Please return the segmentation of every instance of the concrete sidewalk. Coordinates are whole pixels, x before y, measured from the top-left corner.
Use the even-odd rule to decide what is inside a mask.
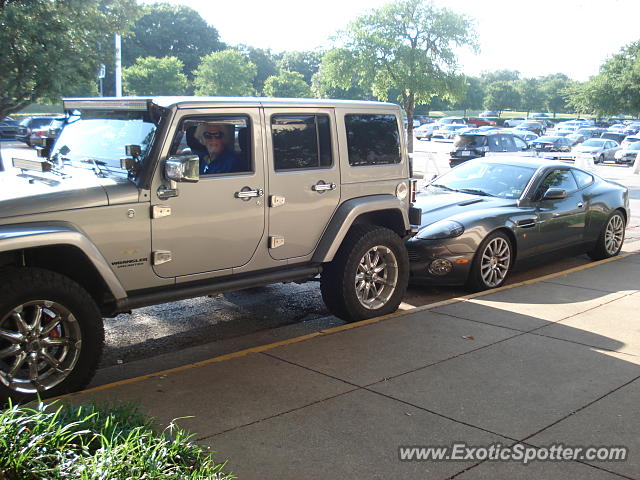
[[[219,452],[217,459],[229,458],[228,469],[243,479],[438,479],[454,477],[462,479],[601,479],[640,478],[640,292],[640,255],[633,253],[536,280],[313,334],[292,340],[247,350],[181,368],[100,387],[66,397],[75,404],[90,401],[135,401],[163,427],[180,416],[179,425],[196,434],[196,441]],[[497,443],[505,447],[521,441],[528,446],[624,446],[630,448],[626,462],[578,461],[518,463],[469,460],[452,461],[399,461],[399,446],[447,446],[462,442],[481,448]]]

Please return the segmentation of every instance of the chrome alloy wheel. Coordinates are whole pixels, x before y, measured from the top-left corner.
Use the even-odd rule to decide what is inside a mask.
[[[624,240],[625,226],[623,218],[618,214],[614,214],[609,220],[606,227],[605,234],[604,243],[606,251],[610,256],[616,255],[620,249]]]
[[[49,300],[32,300],[14,308],[0,320],[0,382],[11,390],[21,393],[35,393],[47,391],[65,380],[75,367],[81,352],[81,332],[80,327],[73,314],[62,305]]]
[[[508,241],[501,237],[496,237],[489,242],[482,253],[480,265],[480,271],[482,279],[486,286],[490,288],[496,287],[504,281],[509,269],[511,261],[511,253]]]
[[[398,278],[398,262],[396,257],[392,250],[384,246],[379,245],[373,247],[366,252],[358,264],[355,279],[355,288],[357,297],[362,306],[368,309],[377,309],[385,305],[389,300],[396,289]]]

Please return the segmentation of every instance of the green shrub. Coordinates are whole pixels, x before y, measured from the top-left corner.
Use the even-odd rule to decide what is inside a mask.
[[[192,437],[172,423],[165,431],[158,433],[151,427],[151,421],[139,412],[138,407],[130,405],[112,406],[87,405],[76,407],[39,404],[36,408],[11,405],[0,413],[0,480],[58,480],[67,479],[82,480],[113,479],[178,480],[218,480],[236,478],[223,472],[226,463],[216,463],[207,450],[190,442]]]

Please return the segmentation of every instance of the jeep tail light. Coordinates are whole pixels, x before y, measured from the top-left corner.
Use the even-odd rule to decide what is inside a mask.
[[[418,179],[413,179],[410,179],[410,195],[409,195],[411,203],[415,203],[416,199]]]

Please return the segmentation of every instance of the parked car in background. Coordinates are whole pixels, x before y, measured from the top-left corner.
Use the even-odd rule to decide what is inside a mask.
[[[614,153],[614,159],[616,164],[622,164],[633,165],[637,157],[640,153],[640,140],[635,142],[627,145]]]
[[[436,123],[443,125],[454,124],[466,125],[464,118],[460,117],[444,117],[437,120]]]
[[[543,153],[552,152],[571,152],[572,142],[567,136],[542,136],[531,142],[531,146],[535,151]]]
[[[429,124],[425,124],[418,127],[413,130],[414,135],[417,140],[431,140],[432,135],[434,131],[439,129],[442,125],[435,123],[431,123]]]
[[[613,161],[615,160],[614,156],[616,151],[621,150],[619,144],[615,141],[604,138],[592,138],[573,148],[572,151],[577,156],[589,156],[593,158],[594,163],[602,163],[605,161]]]
[[[45,146],[47,139],[55,140],[60,133],[64,125],[65,121],[64,117],[53,118],[48,125],[32,130],[29,140],[29,144],[32,146]]]
[[[5,117],[0,123],[0,139],[14,139],[18,131],[18,122],[10,117]]]
[[[581,127],[577,129],[575,133],[578,134],[582,135],[586,138],[584,139],[592,138],[596,138],[600,137],[600,135],[606,131],[606,129],[595,127]]]
[[[615,132],[608,131],[601,134],[600,138],[605,139],[613,140],[619,144],[624,140],[626,136],[623,133]]]
[[[532,141],[540,137],[536,133],[527,131],[525,130],[513,130],[511,133],[524,140],[526,143],[530,145]]]
[[[512,154],[515,152],[523,152],[529,149],[528,145],[524,140],[513,133],[496,130],[497,131],[476,132],[464,133],[460,134],[454,139],[453,148],[450,154],[449,165],[454,167],[468,160],[484,156],[488,154],[495,155]]]
[[[518,126],[520,124],[525,121],[525,117],[517,117],[513,118],[510,118],[505,120],[503,123],[504,126],[510,128]]]
[[[477,126],[475,127],[488,126],[495,126],[498,124],[493,120],[489,120],[485,118],[470,118],[466,120],[466,124]]]
[[[543,135],[545,133],[546,129],[542,123],[535,121],[531,121],[527,120],[519,124],[514,130],[524,130],[533,132],[539,135]]]
[[[437,130],[433,131],[431,138],[432,140],[439,139],[446,140],[450,140],[454,138],[459,130],[470,128],[465,124],[446,124],[448,125],[443,125]]]
[[[50,115],[48,116],[32,116],[24,118],[19,124],[18,131],[15,138],[17,140],[27,144],[27,145],[31,145],[30,141],[30,137],[33,130],[49,125],[55,117]]]
[[[628,136],[630,135],[634,135],[640,132],[640,123],[638,122],[634,122],[630,124],[626,126],[626,127],[623,131],[624,134]]]
[[[625,137],[620,143],[621,148],[625,149],[626,148],[631,144],[636,142],[640,142],[640,135],[632,135]]]
[[[483,111],[477,116],[482,117],[499,117],[498,113],[494,111]]]
[[[588,139],[584,135],[576,133],[573,133],[568,135],[564,136],[569,140],[570,140],[572,146],[582,143]]]
[[[418,233],[406,241],[411,267],[410,282],[414,284],[464,285],[472,292],[502,286],[515,262],[541,254],[568,248],[584,251],[594,260],[617,256],[624,241],[625,225],[629,216],[629,193],[627,188],[572,166],[543,159],[502,157],[471,160],[435,179],[417,194],[416,206],[422,208],[422,222]]]

